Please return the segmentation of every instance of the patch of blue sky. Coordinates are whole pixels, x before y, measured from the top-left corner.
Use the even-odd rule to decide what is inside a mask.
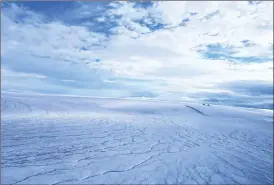
[[[262,57],[258,56],[242,57],[237,57],[230,55],[222,53],[206,52],[204,53],[203,54],[204,58],[215,60],[219,60],[221,59],[226,60],[224,59],[236,62],[241,62],[248,63],[255,62],[253,63],[260,62],[267,62],[273,60],[273,57]]]
[[[110,2],[95,2],[91,3],[79,2],[15,2],[16,5],[23,7],[43,16],[43,22],[45,23],[54,21],[61,22],[66,25],[75,26],[82,26],[86,27],[89,31],[98,33],[103,34],[107,37],[110,37],[118,33],[112,31],[112,29],[120,25],[118,23],[122,15],[108,15],[107,11],[111,9],[115,9],[115,7],[109,6]],[[149,28],[153,32],[167,27],[167,25],[160,22],[151,17],[147,17],[134,21],[142,26]],[[153,2],[138,2],[134,4],[134,7],[147,8],[151,7],[153,4]],[[22,12],[20,15],[14,18],[15,22],[24,22],[25,19],[28,18],[28,14],[26,12]],[[185,23],[189,21],[189,18],[185,18],[179,26],[185,26]],[[13,4],[9,3],[5,7],[7,8]]]
[[[148,17],[148,20],[142,19],[133,21],[141,25],[142,26],[149,28],[150,31],[156,31],[162,29],[163,29],[168,25],[166,24],[160,23],[155,21],[154,19],[149,19]]]
[[[79,7],[79,3],[71,1],[67,2],[55,1],[43,1],[39,2],[31,1],[21,1],[23,2],[18,1],[16,2],[12,2],[19,6],[22,6],[30,10],[43,15],[49,18],[50,19],[57,18],[59,18],[63,15],[61,14],[71,10],[72,9]],[[6,4],[9,6],[12,4]]]
[[[222,52],[220,51],[224,52],[227,52],[232,53],[233,51],[233,47],[231,46],[225,45],[219,44],[221,43],[218,43],[214,44],[210,44],[206,46],[208,51],[209,50],[212,52]]]
[[[188,18],[184,18],[179,24],[174,26],[170,26],[167,24],[165,24],[158,22],[155,20],[151,18],[151,20],[148,16],[147,20],[143,19],[137,20],[133,22],[135,22],[141,25],[142,26],[143,26],[150,29],[151,33],[152,32],[159,30],[166,29],[170,29],[182,26],[186,26],[186,23],[190,21],[190,19]]]
[[[110,17],[106,16],[102,18],[106,20],[99,21],[100,17],[101,18],[103,17],[100,15],[92,15],[94,16],[83,17],[78,19],[73,22],[70,22],[70,25],[85,26],[89,31],[99,33],[104,35],[107,37],[109,37],[116,34],[111,30],[114,28],[120,25],[116,22],[122,17],[118,15],[117,15]]]
[[[219,44],[211,44],[207,45],[205,50],[198,50],[202,55],[203,57],[208,59],[215,60],[224,59],[236,62],[244,62],[248,63],[253,62],[267,62],[273,60],[273,57],[261,56],[247,56],[249,57],[234,56],[234,54],[238,53],[234,50],[236,49],[231,46],[225,46],[218,43]],[[252,46],[253,42],[252,44],[249,40],[243,40],[242,42],[246,48],[247,47]]]
[[[131,2],[136,2],[133,7],[136,8],[145,8],[146,9],[152,7],[154,2],[152,1],[147,1],[139,2],[133,1]]]
[[[26,10],[30,10],[38,15],[43,15],[43,23],[52,22],[52,21],[61,22],[66,25],[75,26],[82,26],[86,27],[90,31],[100,33],[108,36],[112,35],[111,28],[112,28],[118,25],[117,22],[121,16],[117,15],[114,15],[111,17],[106,16],[104,21],[100,20],[102,17],[102,15],[106,15],[106,11],[110,9],[107,2],[95,2],[91,3],[77,2],[54,2],[12,2],[20,7],[24,7]],[[30,17],[26,11],[23,11],[14,18],[15,22],[18,23],[22,22],[24,23],[27,18]],[[11,7],[13,3],[6,3],[1,9],[7,9]]]
[[[27,11],[24,11],[25,7],[23,6],[20,8],[12,8],[13,4],[12,3],[4,2],[3,3],[1,9],[1,15],[4,15],[8,16],[10,20],[17,24],[22,23],[28,22],[28,20],[34,18],[31,16],[34,16]],[[1,17],[1,23],[2,21],[2,16]]]

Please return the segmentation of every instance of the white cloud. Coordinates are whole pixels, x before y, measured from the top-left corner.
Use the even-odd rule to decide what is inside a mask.
[[[19,78],[32,78],[43,79],[47,78],[46,76],[38,74],[32,73],[31,73],[15,72],[15,71],[7,69],[6,68],[2,66],[1,69],[1,77],[4,78],[12,77]]]
[[[273,2],[262,2],[256,5],[251,5],[246,2],[210,2],[186,1],[184,2],[156,2],[149,8],[135,7],[134,3],[122,2],[111,2],[112,9],[104,9],[103,14],[94,19],[103,24],[111,20],[116,23],[110,30],[111,35],[107,37],[104,32],[94,32],[87,24],[69,25],[59,21],[44,21],[45,18],[29,10],[27,11],[28,16],[24,22],[16,23],[17,16],[27,12],[15,5],[1,13],[2,27],[2,37],[1,41],[3,58],[14,59],[10,61],[16,63],[16,55],[32,55],[37,63],[45,61],[40,58],[49,58],[56,63],[56,67],[61,66],[65,63],[69,63],[65,69],[80,73],[89,76],[96,71],[99,77],[91,79],[106,82],[108,77],[154,80],[148,84],[123,81],[123,85],[128,85],[134,89],[140,88],[157,93],[161,97],[169,97],[173,95],[168,92],[182,93],[178,97],[197,92],[220,92],[228,91],[219,86],[220,84],[234,82],[241,80],[273,82],[273,15]],[[202,55],[201,51],[212,53],[206,46],[210,44],[222,46],[221,53],[232,57],[225,59],[218,58],[212,60]],[[257,57],[266,58],[264,62],[258,63],[249,62],[250,57]],[[84,17],[92,15],[92,9],[83,5]],[[56,71],[52,64],[50,69],[46,69],[52,71],[52,76],[56,75]],[[243,40],[247,41],[253,44],[245,47]],[[163,29],[157,29],[157,24],[165,25]],[[73,68],[74,64],[82,66],[81,68]],[[104,8],[96,8],[97,13]],[[247,61],[237,61],[237,57]],[[229,49],[234,52],[228,53],[225,49]],[[5,65],[9,66],[9,62],[5,60]],[[183,24],[182,20],[190,19]],[[100,62],[93,61],[100,58]],[[76,71],[84,68],[86,70]],[[144,20],[145,24],[140,21]]]

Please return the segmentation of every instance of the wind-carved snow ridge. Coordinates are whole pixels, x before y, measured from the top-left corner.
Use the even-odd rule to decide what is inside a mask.
[[[78,97],[54,96],[24,95],[2,93],[1,110],[2,116],[1,129],[2,141],[1,178],[3,184],[111,184],[232,184],[273,184],[273,120],[272,111],[228,107],[222,106],[206,106],[198,104],[184,104],[178,103],[109,99],[83,98]]]

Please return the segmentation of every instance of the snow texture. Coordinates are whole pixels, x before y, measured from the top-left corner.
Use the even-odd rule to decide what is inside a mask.
[[[2,184],[117,184],[257,184],[273,184],[273,111],[212,105],[208,106],[196,103],[184,103],[145,101],[63,96],[30,95],[2,93],[1,106],[1,137],[2,166],[1,178]]]

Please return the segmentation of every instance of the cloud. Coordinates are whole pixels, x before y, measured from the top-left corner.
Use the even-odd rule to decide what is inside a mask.
[[[3,90],[25,90],[37,92],[72,94],[112,97],[136,97],[143,96],[157,99],[194,100],[218,99],[219,95],[224,98],[229,92],[229,97],[222,103],[229,104],[234,101],[239,101],[239,97],[245,96],[246,100],[251,99],[254,105],[263,100],[269,102],[271,97],[270,93],[273,82],[273,15],[273,2],[252,3],[244,2],[187,2],[104,2],[100,3],[82,2],[7,2],[3,3],[1,14],[1,47],[2,67],[6,76],[2,80]],[[22,78],[29,79],[19,83],[15,78]],[[241,105],[252,104],[245,100]],[[261,98],[251,98],[255,94]],[[13,80],[11,85],[6,82]]]
[[[192,99],[198,100],[209,103],[216,104],[223,104],[233,106],[247,107],[254,108],[272,109],[273,111],[273,95],[250,95],[242,94],[238,92],[233,92],[229,91],[231,92],[206,92],[189,95]]]
[[[153,98],[157,97],[157,95],[147,91],[141,91],[137,92],[133,92],[130,97],[137,98]]]
[[[238,81],[231,83],[226,84],[222,84],[222,87],[232,90],[237,93],[245,94],[254,96],[267,95],[273,96],[273,84],[267,83],[264,81],[249,81],[245,80],[247,81]]]

